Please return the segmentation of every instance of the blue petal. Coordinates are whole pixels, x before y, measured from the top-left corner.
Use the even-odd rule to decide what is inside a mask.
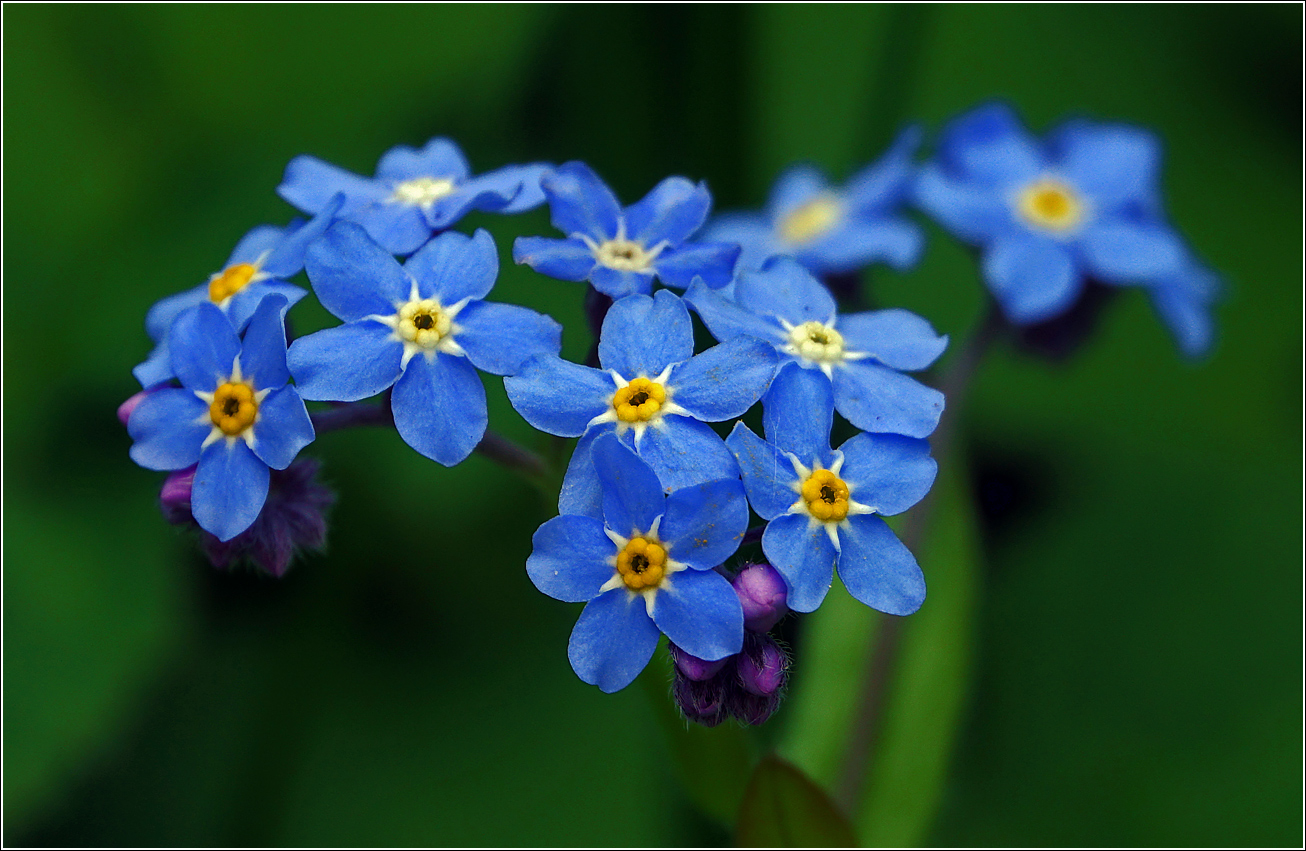
[[[841,316],[835,328],[843,335],[846,351],[868,353],[881,363],[898,370],[918,370],[928,368],[947,347],[948,337],[936,334],[929,322],[914,313],[901,309],[889,309]]]
[[[145,361],[133,367],[132,373],[143,388],[149,388],[166,382],[172,379],[174,375],[171,364],[171,356],[165,341],[157,344],[152,350]]]
[[[853,271],[874,262],[884,262],[896,269],[904,270],[916,265],[924,246],[924,235],[920,228],[912,222],[899,218],[880,218],[861,220],[849,218],[812,246],[799,252],[799,259],[810,268],[824,273]]]
[[[741,604],[729,581],[715,572],[681,571],[668,578],[667,585],[656,593],[652,615],[655,624],[680,648],[705,661],[715,661],[741,652],[743,637],[743,614]]]
[[[1181,274],[1167,277],[1155,286],[1149,287],[1154,308],[1174,336],[1181,350],[1191,358],[1207,353],[1214,340],[1214,329],[1209,304],[1216,298],[1218,291],[1218,279],[1208,271],[1191,263]]]
[[[550,317],[522,306],[478,301],[473,301],[456,316],[456,324],[463,328],[455,337],[456,342],[466,351],[468,357],[477,368],[498,375],[511,375],[518,372],[526,361],[538,355],[558,355],[561,343],[561,325]]]
[[[291,379],[288,369],[284,318],[289,305],[284,297],[274,293],[262,301],[251,318],[243,339],[240,359],[242,375],[256,389],[280,388]]]
[[[1074,265],[1070,251],[1066,246],[1050,238],[1029,234],[1015,233],[999,240],[986,251],[982,260],[984,278],[1009,319],[1018,324],[1027,324],[1058,316],[1072,305],[1082,286],[1082,280]]]
[[[779,221],[789,212],[814,198],[829,187],[828,181],[822,173],[813,166],[803,164],[789,168],[779,176],[771,191],[767,206],[767,214],[772,222]]]
[[[252,450],[269,467],[282,470],[289,466],[299,452],[315,439],[315,431],[302,399],[293,387],[284,387],[270,393],[259,406],[259,418],[254,428],[255,441]]]
[[[937,473],[937,464],[931,456],[928,441],[894,434],[862,434],[852,437],[840,447],[846,459],[840,475],[849,485],[852,499],[875,509],[878,514],[892,516],[906,510],[921,500],[929,492]]]
[[[775,373],[778,357],[774,346],[752,338],[736,338],[712,347],[673,368],[667,383],[674,393],[672,401],[685,409],[695,419],[712,422],[722,421],[742,416],[766,391]]]
[[[249,528],[257,518],[266,500],[270,477],[268,465],[261,461],[242,440],[231,441],[220,439],[206,448],[201,455],[194,478],[191,503],[193,516],[200,526],[223,541],[227,541]]]
[[[594,439],[591,455],[603,491],[602,500],[604,521],[608,528],[625,538],[649,531],[655,518],[665,513],[666,503],[658,477],[646,462],[620,442],[616,436],[608,434]]]
[[[804,465],[811,465],[815,459],[824,459],[829,453],[829,443],[834,411],[834,393],[830,380],[819,370],[805,368],[791,361],[779,371],[764,401],[764,416],[763,423],[767,440],[782,450],[794,453]]]
[[[338,219],[356,222],[387,254],[404,255],[415,251],[430,238],[434,229],[427,221],[423,209],[419,206],[385,200],[349,213],[342,213]]]
[[[762,317],[700,282],[694,282],[687,291],[684,299],[697,313],[709,330],[717,340],[724,341],[743,336],[749,336],[764,340],[774,346],[784,342],[786,334],[775,320]]]
[[[203,302],[192,310],[184,313],[174,322],[167,339],[174,373],[188,389],[210,392],[230,377],[235,360],[240,351],[240,345],[235,330],[224,313],[210,302]]]
[[[296,339],[289,349],[287,360],[299,392],[305,399],[351,402],[372,396],[393,385],[399,377],[403,346],[393,335],[391,329],[375,321],[365,320],[327,329]]]
[[[617,199],[596,174],[584,163],[573,161],[563,165],[541,180],[541,186],[549,200],[552,224],[570,237],[587,236],[599,242],[613,238],[617,234],[620,209]]]
[[[1159,182],[1160,145],[1155,135],[1140,128],[1123,125],[1099,125],[1081,121],[1071,121],[1061,126],[1051,135],[1050,144],[1060,173],[1092,199],[1094,210],[1098,212],[1112,210],[1133,202],[1145,202],[1156,192]]]
[[[165,298],[155,303],[149,310],[146,317],[146,329],[150,338],[157,343],[163,341],[176,318],[189,309],[208,300],[208,283]]]
[[[401,437],[419,453],[446,466],[457,465],[469,455],[484,436],[488,421],[485,390],[475,369],[465,358],[439,353],[432,359],[420,353],[411,359],[393,388],[392,407],[396,427]]]
[[[423,298],[436,297],[444,306],[451,306],[466,298],[482,299],[491,291],[498,273],[498,255],[493,238],[485,229],[478,229],[472,237],[453,231],[443,233],[428,242],[405,262],[403,269],[417,281]]]
[[[579,240],[570,239],[560,240],[541,237],[524,237],[516,238],[513,249],[514,262],[528,265],[539,273],[558,279],[577,282],[586,280],[597,264],[589,247]]]
[[[593,441],[604,434],[610,434],[613,430],[611,424],[590,429],[578,441],[568,465],[560,491],[558,505],[560,514],[584,516],[603,521],[602,496],[602,486],[591,454]]]
[[[223,269],[239,264],[256,264],[277,246],[292,229],[266,225],[262,225],[254,228],[245,234],[234,248],[224,265]]]
[[[894,433],[915,437],[926,437],[935,430],[944,407],[944,394],[892,369],[867,360],[846,363],[834,371],[833,384],[836,409],[855,426],[865,431]]]
[[[712,481],[675,491],[666,499],[664,519],[660,526],[659,536],[668,543],[670,557],[697,570],[710,570],[723,563],[736,552],[748,527],[749,511],[744,489],[738,478]]]
[[[984,185],[948,178],[937,165],[928,165],[922,170],[914,188],[914,202],[947,230],[962,240],[981,245],[1013,225],[1011,209],[1002,191]]]
[[[787,605],[797,612],[811,612],[818,608],[831,587],[834,568],[838,555],[822,524],[809,527],[809,519],[804,515],[793,514],[780,517],[770,522],[763,534],[762,548],[769,561],[784,578],[789,589]]]
[[[1178,272],[1187,258],[1183,242],[1168,228],[1158,225],[1115,221],[1096,223],[1088,226],[1080,236],[1081,251],[1087,264],[1096,276],[1108,283],[1119,283],[1143,281]]]
[[[598,349],[599,360],[605,370],[614,370],[628,380],[640,375],[656,377],[668,366],[689,359],[693,354],[693,329],[688,310],[679,296],[661,289],[654,296],[634,295],[615,302],[604,319]]]
[[[350,215],[359,209],[388,196],[391,189],[376,181],[365,178],[309,155],[301,155],[291,160],[285,170],[282,183],[277,187],[278,194],[289,203],[306,213],[315,214],[327,207],[337,193],[344,193],[347,199],[338,215]]]
[[[128,422],[128,431],[134,442],[129,455],[140,466],[154,470],[179,470],[196,463],[200,456],[201,445],[212,429],[212,424],[207,415],[208,406],[191,391],[179,388],[163,388],[146,396],[133,411]]]
[[[718,216],[709,223],[700,236],[704,240],[719,243],[738,243],[742,248],[736,264],[739,270],[759,270],[766,260],[775,255],[788,253],[789,249],[776,238],[770,221],[761,213],[733,212]]]
[[[613,693],[630,684],[646,666],[658,643],[660,632],[649,617],[642,596],[630,594],[624,587],[611,590],[588,602],[574,628],[569,641],[568,656],[574,670],[582,681],[598,686],[604,693]]]
[[[736,262],[741,250],[738,244],[713,242],[709,243],[688,243],[661,253],[655,261],[657,275],[666,285],[681,288],[688,287],[695,277],[701,277],[707,285],[713,288],[719,288],[730,282],[733,277]]]
[[[889,149],[879,160],[856,173],[847,183],[844,193],[844,199],[849,208],[859,214],[882,213],[904,200],[912,183],[916,170],[912,162],[923,136],[920,126],[911,126],[900,132]]]
[[[429,230],[438,232],[449,228],[474,209],[487,210],[504,203],[503,197],[495,191],[488,189],[478,191],[478,184],[468,183],[459,187],[451,193],[428,204],[421,205],[420,209],[424,220]]]
[[[567,602],[586,602],[598,596],[601,586],[613,577],[615,570],[610,561],[616,550],[615,545],[605,534],[602,522],[589,517],[577,516],[557,516],[541,525],[532,538],[533,550],[526,563],[528,576],[540,591],[553,598]]]
[[[478,202],[477,209],[506,214],[515,214],[536,208],[547,201],[539,181],[552,170],[552,165],[545,163],[535,163],[523,165],[509,165],[470,180],[468,186],[483,194],[483,200]]]
[[[785,514],[797,499],[797,493],[792,486],[798,479],[789,460],[781,450],[756,435],[742,423],[737,423],[726,442],[736,459],[743,476],[743,482],[750,503],[755,511],[765,520],[772,520]]]
[[[232,325],[240,331],[244,331],[254,313],[265,298],[276,296],[284,298],[290,306],[294,306],[307,295],[307,291],[300,287],[275,279],[266,279],[250,284],[231,297],[224,308]]]
[[[792,257],[780,256],[768,261],[760,272],[740,272],[735,285],[735,299],[740,305],[761,315],[782,318],[795,325],[807,321],[829,322],[835,315],[836,309],[834,301],[827,289]]]
[[[924,601],[926,591],[924,577],[914,557],[881,519],[873,515],[856,515],[848,518],[847,525],[840,530],[841,548],[838,564],[840,578],[851,595],[866,605],[892,615],[908,615],[918,610]]]
[[[387,251],[375,243],[359,225],[344,221],[333,224],[307,251],[305,266],[314,290],[324,307],[339,319],[350,322],[372,315],[394,315],[397,303],[407,301],[410,294],[409,280],[403,269]]]
[[[1044,156],[1037,143],[1025,129],[1010,107],[1001,103],[992,103],[980,107],[956,119],[945,128],[939,144],[940,159],[961,177],[996,187],[1032,180],[1044,168]]]
[[[400,182],[422,177],[451,179],[455,183],[460,183],[469,177],[470,169],[464,156],[458,146],[449,139],[438,137],[430,140],[419,150],[406,146],[396,146],[385,153],[379,161],[376,172],[377,177],[384,180]]]
[[[668,416],[663,419],[663,427],[646,429],[637,447],[639,454],[655,471],[664,488],[670,491],[717,479],[738,477],[739,473],[736,462],[721,438],[708,426],[695,420],[679,416]],[[628,436],[626,442],[632,442]]]
[[[660,182],[643,199],[626,209],[627,237],[640,242],[649,249],[664,241],[675,247],[685,241],[704,224],[711,205],[711,198],[705,183],[695,184],[684,177],[669,177]]]
[[[618,300],[630,295],[639,294],[648,295],[652,290],[653,274],[649,272],[639,272],[614,269],[601,264],[595,264],[589,275],[589,280],[594,289],[613,299]]]
[[[513,406],[534,428],[559,436],[576,437],[584,433],[590,421],[607,410],[616,387],[611,377],[600,370],[575,364],[552,355],[534,357],[525,363],[516,375],[505,378],[504,385]]]
[[[345,199],[343,193],[333,197],[311,221],[296,227],[288,227],[284,235],[277,243],[262,265],[262,270],[275,278],[289,278],[303,269],[304,259],[308,246],[323,234],[342,209]]]

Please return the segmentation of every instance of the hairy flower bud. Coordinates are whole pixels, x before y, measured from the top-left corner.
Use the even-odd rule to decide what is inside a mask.
[[[744,689],[754,695],[767,696],[775,694],[782,689],[786,681],[789,662],[786,652],[772,639],[764,635],[752,635],[746,640],[744,652],[739,655],[736,667],[739,680]]]
[[[763,563],[745,566],[731,582],[743,608],[746,630],[758,633],[766,633],[789,611],[787,605],[787,586],[782,576],[771,565]]]
[[[692,655],[672,643],[669,648],[678,673],[691,680],[699,682],[708,680],[715,676],[733,657],[729,657],[715,661],[706,661]]]

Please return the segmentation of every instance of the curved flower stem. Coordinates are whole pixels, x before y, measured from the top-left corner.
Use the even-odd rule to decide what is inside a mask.
[[[873,749],[878,734],[889,687],[893,681],[904,618],[885,616],[873,640],[874,644],[863,674],[859,709],[850,732],[846,756],[835,792],[846,813],[853,813],[863,796]],[[990,301],[986,316],[942,378],[940,390],[945,394],[946,407],[932,439],[936,460],[941,467],[946,463],[954,442],[954,433],[966,392],[984,355],[992,343],[1007,326],[997,304]],[[904,545],[914,553],[918,551],[931,517],[934,491],[932,491],[906,515],[900,537]]]
[[[318,435],[333,431],[360,426],[394,426],[393,416],[387,399],[385,403],[378,405],[359,402],[338,405],[327,410],[314,412],[309,415],[315,431]]]

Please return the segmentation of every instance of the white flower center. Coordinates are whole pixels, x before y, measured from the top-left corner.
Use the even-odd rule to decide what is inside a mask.
[[[842,205],[833,193],[823,192],[786,214],[778,224],[779,235],[784,242],[794,245],[798,245],[810,242],[830,231],[839,221],[842,216]]]
[[[443,306],[437,298],[420,298],[416,281],[411,281],[409,300],[395,304],[396,312],[391,315],[371,315],[365,318],[384,324],[393,331],[393,339],[403,343],[404,350],[400,367],[406,367],[410,359],[419,353],[432,360],[440,352],[455,356],[466,356],[465,352],[454,338],[462,328],[455,321],[457,315],[471,300],[466,298],[451,306]]]
[[[440,199],[452,193],[456,188],[454,182],[447,178],[434,178],[425,176],[404,181],[395,185],[391,200],[403,204],[411,206],[428,206]]]
[[[787,327],[788,341],[784,348],[787,353],[817,364],[835,364],[843,361],[845,356],[843,337],[833,326],[814,321],[808,321],[796,326]]]
[[[593,250],[595,256],[599,263],[610,268],[622,271],[647,272],[651,271],[651,265],[656,256],[657,252],[646,251],[639,242],[618,238],[597,245]]]

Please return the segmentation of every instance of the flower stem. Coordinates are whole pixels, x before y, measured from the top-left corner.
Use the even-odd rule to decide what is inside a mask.
[[[835,792],[846,813],[854,813],[864,794],[874,746],[879,734],[886,701],[894,676],[905,617],[884,616],[880,628],[876,632],[863,676],[859,709],[850,731],[846,756]],[[935,457],[941,468],[946,463],[954,444],[954,434],[967,390],[985,353],[1006,326],[997,303],[990,301],[987,314],[942,378],[940,387],[946,398],[946,408],[932,437]],[[931,517],[935,491],[931,492],[905,516],[900,539],[913,554],[918,551]]]

